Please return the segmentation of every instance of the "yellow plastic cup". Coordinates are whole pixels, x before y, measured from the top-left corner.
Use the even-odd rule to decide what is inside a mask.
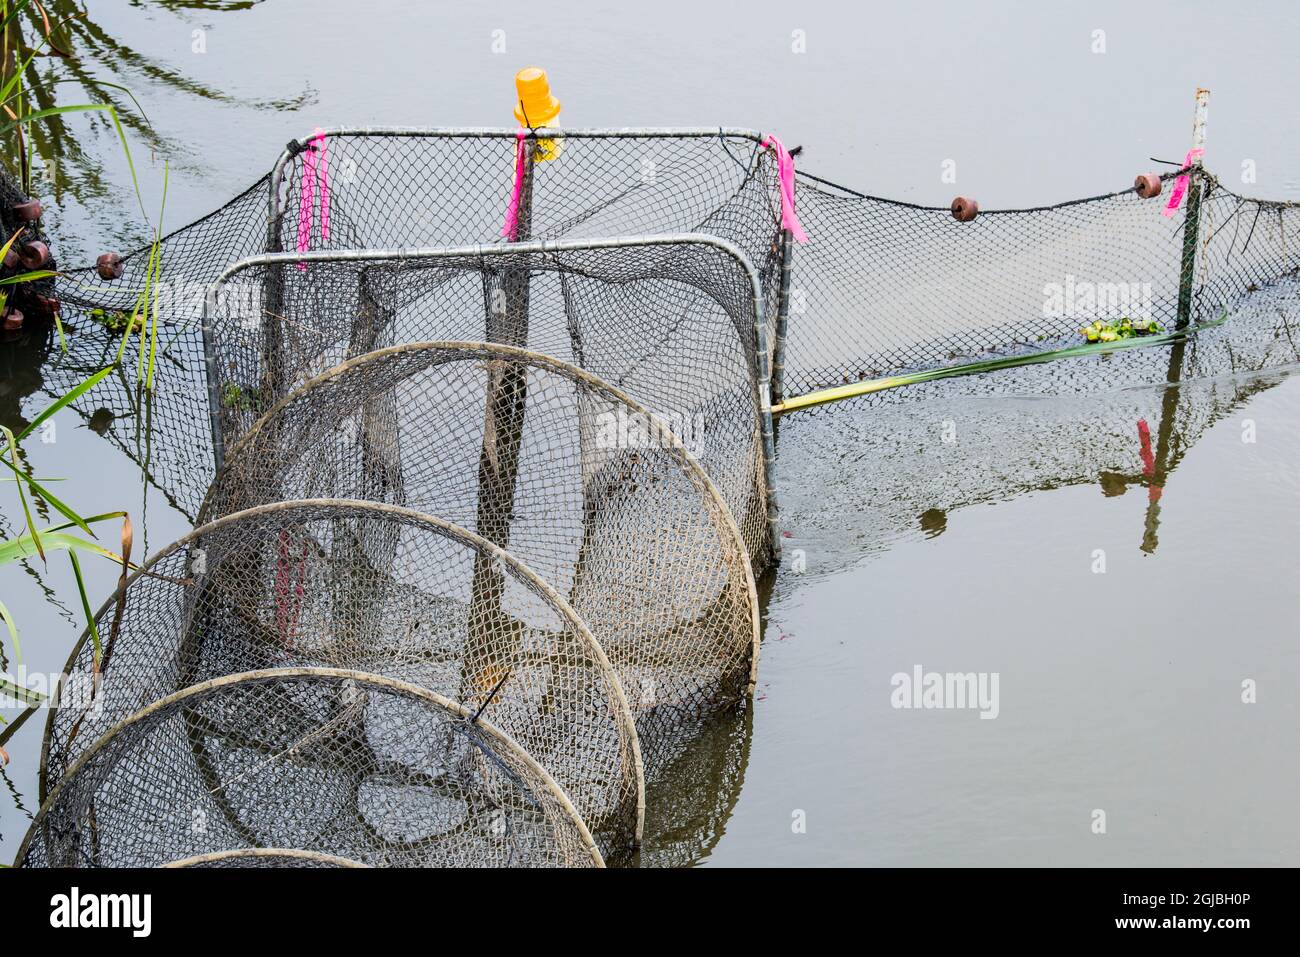
[[[556,126],[561,107],[560,101],[552,95],[546,71],[537,67],[527,67],[517,73],[515,79],[517,97],[514,115],[520,126],[533,129]],[[534,157],[537,162],[547,161],[556,157],[560,151],[560,142],[555,139],[541,139],[537,141]]]

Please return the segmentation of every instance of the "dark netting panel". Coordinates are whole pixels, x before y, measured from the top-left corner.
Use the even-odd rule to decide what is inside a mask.
[[[560,596],[512,557],[481,538],[437,519],[378,504],[320,501],[280,503],[213,522],[163,551],[129,581],[123,602],[109,601],[96,618],[103,643],[102,684],[90,695],[94,643],[83,637],[66,668],[70,678],[48,720],[43,782],[51,788],[107,728],[158,698],[218,676],[263,669],[320,666],[372,672],[430,689],[485,717],[545,766],[609,849],[622,850],[638,841],[645,792],[636,730],[616,674],[590,633]]]
[[[295,251],[303,223],[308,224],[311,249],[412,248],[498,243],[514,183],[516,130],[450,131],[425,130],[326,131],[325,144],[326,176],[317,174],[310,140],[294,143],[273,174],[277,187],[277,250]],[[773,155],[759,146],[757,134],[738,131],[566,131],[557,158],[533,164],[530,226],[526,238],[581,239],[703,231],[734,242],[761,270],[769,267],[779,226],[779,194]],[[327,210],[317,190],[327,188]],[[303,192],[304,174],[311,177],[309,191]]]
[[[1178,323],[1188,202],[1170,218],[1162,215],[1175,174],[1170,173],[1160,196],[1142,199],[1134,189],[1044,208],[982,212],[971,222],[958,222],[948,208],[928,208],[866,196],[807,176],[800,178],[797,208],[813,241],[797,248],[784,365],[784,394],[795,395],[825,386],[1009,354],[1039,352],[1083,342],[1078,329],[1096,319],[1151,318],[1170,330]],[[1247,199],[1230,192],[1209,174],[1197,174],[1203,187],[1190,280],[1189,322],[1216,320],[1230,299],[1300,266],[1300,205]]]
[[[200,332],[186,329],[164,352],[161,345],[175,329],[161,330],[152,394],[137,379],[138,339],[127,345],[120,365],[93,390],[67,407],[85,426],[99,434],[117,450],[139,466],[147,482],[181,513],[192,519],[213,475],[213,453],[206,398],[206,376]],[[41,369],[42,391],[50,402],[63,396],[92,375],[116,362],[120,339],[83,321],[66,336],[68,351],[64,353],[56,339],[51,345],[49,359]]]
[[[88,421],[94,421],[105,438],[147,469],[151,482],[190,515],[211,478],[212,439],[206,426],[205,371],[201,324],[206,289],[231,262],[265,250],[268,241],[267,218],[268,177],[264,177],[246,191],[211,214],[168,235],[160,245],[161,274],[151,287],[150,310],[158,314],[157,336],[145,335],[144,351],[146,362],[151,347],[155,358],[154,394],[140,388],[142,328],[137,324],[123,354],[119,370],[91,394],[73,406]],[[94,265],[63,271],[57,280],[68,349],[44,369],[49,391],[60,396],[91,374],[117,361],[119,346],[145,287],[151,249],[145,248],[124,255],[119,278],[102,278]]]
[[[276,400],[340,361],[395,343],[446,340],[490,341],[522,346],[572,363],[635,397],[672,426],[717,483],[742,528],[756,565],[761,567],[770,548],[764,436],[771,422],[762,405],[769,387],[760,372],[758,294],[752,272],[730,252],[702,240],[656,245],[636,244],[523,253],[385,258],[378,253],[327,261],[252,263],[236,269],[216,290],[210,309],[209,338],[212,348],[212,402],[217,410],[217,428],[227,446]]]
[[[196,685],[152,704],[115,726],[78,759],[38,813],[18,853],[16,864],[32,867],[151,867],[194,856],[254,847],[301,849],[374,866],[593,866],[603,861],[583,821],[555,781],[517,742],[467,710],[427,690],[374,675],[330,669],[284,669],[235,675]]]
[[[1204,177],[1204,197],[1201,204],[1199,237],[1195,270],[1195,318],[1212,319],[1229,303],[1244,292],[1253,292],[1285,276],[1294,276],[1300,268],[1300,203],[1270,201],[1248,198],[1233,192],[1208,173]]]
[[[487,345],[435,343],[401,346],[355,359],[295,391],[228,451],[226,466],[204,513],[213,515],[276,499],[328,495],[387,501],[445,517],[508,549],[563,594],[594,633],[620,675],[632,709],[643,726],[651,713],[684,717],[735,702],[751,689],[759,636],[756,592],[744,542],[719,492],[675,435],[639,405],[575,367],[533,353]]]

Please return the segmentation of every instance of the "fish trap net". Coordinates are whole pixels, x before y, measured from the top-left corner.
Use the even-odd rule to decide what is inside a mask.
[[[246,671],[323,667],[368,672],[428,689],[490,722],[547,769],[609,852],[621,851],[639,840],[645,796],[637,732],[615,671],[590,632],[561,596],[516,559],[479,536],[441,520],[387,505],[361,502],[316,501],[279,503],[221,518],[163,550],[128,581],[121,600],[108,601],[97,617],[97,630],[103,641],[99,684],[94,683],[95,643],[86,635],[74,650],[47,725],[42,781],[47,791],[113,726],[154,701],[207,681]],[[208,739],[194,738],[194,748],[208,747]],[[270,721],[270,711],[250,717]]]
[[[1162,195],[1144,199],[1135,188],[1031,209],[985,211],[969,222],[957,222],[948,207],[925,207],[870,196],[802,172],[795,178],[795,205],[811,240],[800,247],[783,235],[779,165],[757,132],[741,130],[565,130],[559,156],[530,167],[527,214],[516,239],[549,244],[608,244],[611,237],[699,234],[735,249],[754,270],[777,400],[835,384],[1077,344],[1080,325],[1137,313],[1164,325],[1214,319],[1233,295],[1270,283],[1300,266],[1300,206],[1241,196],[1198,167],[1182,211],[1162,217],[1175,172],[1161,177]],[[104,431],[128,456],[140,458],[138,430],[145,420],[167,439],[147,449],[149,476],[180,509],[192,516],[211,478],[212,436],[203,428],[206,351],[200,330],[205,292],[235,260],[267,253],[346,253],[360,249],[503,249],[502,228],[515,174],[516,130],[341,129],[292,142],[269,174],[214,213],[165,237],[160,248],[165,267],[154,394],[137,394],[125,377],[96,391],[110,417]],[[103,280],[90,268],[65,270],[59,289],[71,335],[68,360],[51,369],[51,385],[69,387],[116,354],[116,334],[99,331],[131,311],[146,283],[148,249],[127,255],[119,278]],[[673,298],[661,292],[619,301],[624,274],[615,272],[600,295],[572,296],[568,309],[603,299],[603,313],[621,320],[586,323],[585,349],[595,352],[613,334],[621,347],[649,313],[653,329],[675,330],[707,376],[714,359],[692,349],[694,316],[678,323]],[[375,340],[375,344],[442,339],[504,341],[584,364],[565,336],[504,338],[481,330],[479,326]],[[253,405],[283,396],[218,372],[228,403]],[[650,363],[643,378],[653,386],[662,382],[685,412],[693,377],[680,389],[681,370]],[[592,371],[655,407],[659,394],[593,364]],[[272,295],[257,308],[292,313],[292,283],[284,283],[291,300],[280,310]],[[662,347],[649,335],[638,342],[652,355]],[[535,298],[552,280],[532,276]],[[127,366],[138,360],[135,345],[127,345]],[[628,257],[655,260],[645,247]],[[255,308],[242,318],[261,324]]]
[[[553,778],[517,742],[465,708],[424,688],[361,672],[304,668],[242,673],[195,685],[155,702],[114,726],[75,762],[41,808],[18,851],[17,864],[30,867],[149,867],[247,848],[288,848],[375,866],[600,866],[603,859],[580,816]]]
[[[232,446],[203,514],[214,515],[279,499],[333,496],[388,502],[444,517],[509,550],[561,593],[594,634],[618,673],[648,750],[649,725],[711,711],[738,701],[753,687],[759,633],[756,590],[745,544],[718,487],[668,426],[626,395],[575,367],[531,352],[488,344],[427,343],[392,347],[351,360],[308,382],[274,407]]]
[[[70,376],[115,358],[121,334],[147,286],[157,295],[150,308],[159,317],[154,394],[137,395],[128,375],[97,390],[97,400],[112,413],[104,433],[130,456],[139,457],[137,431],[146,417],[165,440],[149,450],[149,477],[191,517],[211,478],[212,440],[206,426],[205,356],[201,328],[206,294],[233,262],[260,254],[298,250],[443,249],[473,245],[498,250],[515,170],[516,130],[330,130],[322,157],[311,137],[292,142],[272,171],[215,212],[164,237],[158,250],[165,269],[161,283],[148,286],[149,248],[126,254],[116,277],[102,278],[94,266],[66,270],[58,282],[66,323],[72,327],[68,358],[52,374]],[[765,314],[773,315],[778,273],[779,195],[773,158],[751,130],[565,131],[561,156],[533,166],[527,228],[515,238],[557,244],[609,243],[609,237],[700,233],[733,247],[756,272]],[[734,361],[712,349],[712,318],[694,314],[703,299],[686,306],[693,268],[672,261],[668,251],[648,248],[623,254],[599,296],[600,268],[570,273],[574,307],[589,310],[586,344],[596,362],[605,351],[604,335],[622,337],[607,344],[614,352],[636,346],[618,361],[624,366],[639,358],[648,383],[664,372],[674,405],[693,399],[689,386],[708,389],[731,374]],[[482,330],[483,294],[477,302],[478,324],[453,329],[429,327],[404,341],[495,338]],[[577,361],[571,347],[563,348],[565,313],[553,306],[561,335],[509,342]],[[473,298],[475,276],[467,274],[443,295]],[[534,276],[534,305],[549,297],[556,280]],[[124,368],[136,368],[138,333],[125,350]],[[355,291],[326,310],[336,314],[356,301]],[[637,265],[654,277],[629,285]],[[724,277],[721,308],[734,282]],[[637,323],[611,323],[635,311]],[[693,368],[673,370],[673,356]],[[642,336],[638,343],[627,337],[629,328]],[[311,325],[314,316],[290,315]],[[618,381],[593,365],[596,374]],[[260,306],[281,313],[272,302]]]
[[[798,179],[798,213],[813,240],[795,249],[792,302],[777,381],[784,396],[899,372],[926,370],[1003,355],[1027,354],[1082,343],[1080,328],[1095,321],[1152,320],[1166,330],[1215,320],[1242,294],[1271,283],[1300,268],[1300,204],[1261,200],[1234,193],[1207,171],[1196,169],[1182,211],[1162,216],[1178,173],[1163,175],[1161,195],[1144,198],[1135,187],[1100,196],[1031,209],[983,211],[967,222],[958,221],[948,207],[925,207],[868,196],[802,173]]]
[[[515,175],[517,130],[341,129],[291,143],[272,169],[270,245],[279,250],[437,247],[499,242]],[[523,239],[572,240],[701,231],[723,238],[739,246],[756,265],[767,266],[779,228],[780,211],[776,161],[754,130],[717,129],[567,130],[555,138],[561,147],[553,160],[532,163],[530,200]]]
[[[771,420],[766,410],[765,349],[757,282],[751,268],[732,250],[700,238],[519,252],[512,246],[474,252],[328,254],[306,263],[279,257],[237,264],[214,290],[207,321],[210,402],[215,439],[224,450],[276,401],[337,363],[394,344],[443,340],[486,342],[527,348],[572,364],[632,396],[674,428],[718,486],[745,534],[752,561],[761,569],[770,549],[768,467]]]

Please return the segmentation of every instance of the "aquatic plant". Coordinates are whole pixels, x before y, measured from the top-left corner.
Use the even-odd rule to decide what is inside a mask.
[[[110,332],[121,333],[128,331],[138,331],[142,323],[140,317],[122,310],[107,310],[100,308],[94,308],[87,311],[90,318],[101,325]]]
[[[14,481],[27,530],[15,538],[0,541],[0,568],[36,557],[46,564],[50,552],[63,551],[68,554],[83,611],[95,650],[95,662],[99,661],[100,645],[78,555],[83,553],[101,556],[121,565],[124,573],[130,565],[132,531],[127,513],[119,510],[85,518],[50,492],[47,486],[50,479],[37,479],[23,466],[19,453],[20,443],[56,413],[88,392],[113,371],[111,366],[92,375],[42,410],[17,435],[7,426],[0,426],[5,446],[0,461],[11,474],[5,478]],[[118,519],[122,520],[122,553],[115,553],[97,542],[91,526]],[[28,494],[59,512],[67,521],[38,530],[33,520]],[[0,600],[0,616],[7,630],[16,663],[21,667],[22,655],[17,625],[8,608]],[[0,692],[29,704],[38,704],[42,696],[0,677]],[[0,747],[15,728],[11,728],[0,734]],[[84,532],[89,538],[75,534],[75,528]],[[0,716],[0,725],[7,722]]]
[[[1080,334],[1090,343],[1111,342],[1158,334],[1163,331],[1159,323],[1154,320],[1142,319],[1132,319],[1126,316],[1114,321],[1107,321],[1099,319],[1079,330]]]
[[[125,510],[84,517],[48,490],[48,479],[37,480],[23,465],[19,453],[20,442],[60,410],[85,395],[121,364],[127,341],[134,332],[141,336],[137,362],[137,381],[152,392],[157,348],[158,300],[161,261],[162,213],[160,209],[145,267],[144,282],[131,312],[95,310],[91,317],[110,331],[122,335],[114,364],[95,373],[53,401],[17,434],[2,425],[4,444],[0,458],[16,487],[26,530],[13,539],[0,541],[0,568],[36,557],[44,564],[50,551],[66,551],[72,568],[98,668],[101,647],[81,569],[79,554],[99,555],[121,565],[121,584],[129,570],[133,531]],[[55,106],[48,90],[35,81],[34,60],[47,52],[60,57],[77,72],[72,58],[53,39],[58,29],[84,16],[84,12],[71,8],[68,15],[52,23],[44,7],[36,0],[0,0],[0,138],[13,132],[17,146],[16,167],[24,192],[31,193],[33,159],[41,128],[54,130],[53,138],[45,142],[52,148],[40,154],[47,168],[63,155],[61,117],[73,113],[99,113],[108,118],[117,133],[144,219],[148,219],[130,149],[117,108],[103,96],[103,102]],[[8,303],[9,286],[50,280],[58,274],[52,269],[33,269],[0,279],[0,312]],[[96,542],[92,525],[121,519],[121,553],[115,553]],[[27,495],[60,513],[67,521],[41,529],[36,527]],[[18,664],[22,665],[17,623],[2,602],[0,612]],[[31,692],[0,678],[0,690],[20,701],[35,705]],[[36,24],[40,39],[31,47],[24,46],[20,29],[23,16]],[[2,745],[21,723],[22,718],[0,732],[0,762],[8,761]],[[64,352],[68,348],[56,300],[52,316]],[[112,88],[126,95],[138,107],[129,91],[115,84],[82,84],[93,89]],[[0,259],[6,255],[24,230],[19,228],[0,249]],[[167,201],[168,164],[164,164],[162,207]],[[40,215],[40,204],[34,201],[36,221]]]
[[[222,384],[220,392],[220,404],[225,408],[237,411],[260,413],[266,408],[260,390],[252,388],[247,388],[232,381],[227,381]]]

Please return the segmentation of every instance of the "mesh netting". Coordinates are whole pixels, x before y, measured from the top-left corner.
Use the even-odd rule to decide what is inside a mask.
[[[516,743],[485,720],[426,689],[359,672],[306,668],[250,672],[195,685],[154,703],[113,728],[76,761],[38,813],[18,853],[18,864],[38,867],[149,866],[252,846],[312,851],[373,866],[577,866],[603,863],[581,818],[548,773]]]
[[[619,674],[648,750],[654,744],[649,725],[716,709],[739,699],[752,687],[759,636],[757,597],[744,543],[719,491],[677,437],[631,399],[575,367],[521,349],[460,343],[402,345],[357,358],[311,381],[276,406],[232,447],[204,514],[214,515],[268,501],[326,495],[387,501],[446,517],[509,550],[563,594],[593,632]]]
[[[609,850],[622,850],[639,840],[644,795],[637,734],[615,672],[588,630],[562,598],[514,558],[473,533],[416,513],[379,504],[317,501],[280,503],[230,516],[201,528],[156,556],[128,582],[123,602],[109,601],[96,618],[103,644],[100,686],[93,688],[94,643],[84,636],[66,668],[69,677],[49,718],[42,780],[51,787],[106,729],[159,698],[212,678],[251,670],[320,666],[372,672],[430,689],[485,717],[547,768]]]
[[[1043,490],[1092,483],[1102,495],[1148,494],[1145,519],[1133,529],[1132,540],[1148,553],[1158,548],[1162,487],[1177,493],[1176,471],[1185,456],[1213,425],[1234,414],[1300,360],[1300,277],[1290,277],[1231,302],[1231,321],[1163,348],[1135,349],[984,375],[925,382],[811,410],[779,429],[779,479],[782,489],[782,524],[795,536],[788,544],[820,556],[809,572],[837,570],[887,548],[901,536],[941,534],[959,509],[1001,502]],[[823,466],[829,457],[842,467],[832,475]],[[1152,384],[1108,389],[1111,382]]]
[[[560,159],[535,165],[527,237],[551,241],[699,231],[736,245],[759,275],[767,315],[773,315],[778,264],[776,166],[750,131],[566,131]],[[162,293],[157,304],[159,328],[155,395],[138,397],[130,376],[97,390],[95,399],[112,414],[106,436],[134,459],[147,463],[150,479],[189,516],[211,480],[212,443],[206,428],[204,351],[200,328],[205,291],[234,262],[258,253],[296,248],[308,142],[295,141],[270,174],[214,213],[169,235],[161,242]],[[330,240],[324,240],[321,215],[308,216],[311,249],[405,248],[503,244],[500,231],[514,173],[515,130],[331,131],[328,137],[328,180],[319,211],[329,208]],[[148,249],[126,255],[121,278],[103,281],[92,267],[70,270],[59,280],[64,316],[74,330],[67,359],[51,370],[51,389],[75,385],[78,371],[116,357],[118,332],[146,284]],[[595,319],[608,333],[613,310],[635,309],[643,314],[639,343],[626,335],[616,347],[639,346],[639,352],[622,355],[625,364],[643,355],[692,349],[695,318],[684,314],[691,269],[656,270],[653,262],[647,267],[656,282],[633,296],[610,289]],[[708,389],[710,377],[732,374],[727,362],[704,349],[695,351],[693,376],[678,372],[668,378],[670,401],[690,399],[689,387]],[[483,338],[481,293],[478,324],[454,332],[427,330],[412,338]],[[543,323],[549,341],[532,338],[514,343],[547,351],[564,337]],[[711,326],[719,305],[704,306],[698,289],[689,309],[704,308],[703,324]],[[629,255],[620,263],[618,281],[646,262]],[[144,420],[167,441],[151,444],[141,439]],[[130,344],[123,359],[126,370],[137,368],[138,350]],[[677,332],[683,341],[667,347],[653,336]],[[652,383],[655,371],[672,371],[667,362],[641,368]],[[589,306],[600,297],[578,288],[574,299]],[[717,299],[727,308],[733,280],[727,279]],[[663,261],[663,251],[647,250],[646,259]],[[593,335],[588,344],[599,355],[601,340]]]
[[[813,241],[797,248],[783,371],[784,394],[800,394],[822,386],[948,365],[1000,354],[1038,352],[1082,342],[1077,330],[1095,319],[1150,318],[1171,329],[1178,323],[1186,215],[1161,216],[1171,187],[1172,172],[1160,197],[1144,199],[1134,189],[1049,207],[982,212],[971,222],[958,222],[948,208],[928,208],[866,196],[808,176],[800,176],[798,212]],[[1278,278],[1300,265],[1300,206],[1239,197],[1206,172],[1195,174],[1203,185],[1187,320],[1193,323],[1217,318],[1232,297]]]
[[[254,868],[324,869],[347,868],[366,868],[364,864],[337,856],[302,850],[271,848],[243,848],[234,850],[198,855],[164,864],[163,868],[196,868],[219,869]]]
[[[616,236],[698,233],[732,245],[753,267],[778,397],[797,395],[823,386],[1077,343],[1080,324],[1133,312],[1171,326],[1178,318],[1187,212],[1161,217],[1173,172],[1159,198],[1141,199],[1135,189],[1034,209],[983,212],[971,222],[957,222],[948,210],[876,199],[801,173],[796,205],[812,240],[805,247],[781,242],[777,164],[752,131],[566,131],[560,156],[531,168],[524,239],[601,244]],[[328,177],[303,193],[311,143],[295,140],[269,175],[220,210],[168,236],[162,245],[164,286],[155,395],[137,395],[126,375],[113,396],[95,395],[112,416],[107,437],[147,467],[151,479],[191,516],[211,477],[212,438],[203,427],[204,351],[199,329],[203,292],[234,260],[271,250],[321,249],[504,247],[500,229],[514,172],[515,130],[335,130],[326,134]],[[515,328],[516,339],[488,334],[486,293],[492,271],[462,263],[461,277],[417,281],[411,292],[439,313],[404,302],[414,323],[405,330],[375,330],[374,345],[442,338],[500,341],[536,349],[582,365],[662,412],[690,412],[693,392],[734,378],[734,343],[721,361],[713,337],[719,308],[740,325],[751,377],[758,373],[732,277],[691,283],[700,270],[651,245],[625,254],[611,271],[546,267],[543,255],[514,263],[531,271],[534,328]],[[1191,322],[1216,317],[1227,298],[1277,278],[1297,266],[1297,205],[1242,198],[1207,173],[1194,173],[1201,190],[1186,315]],[[129,310],[144,282],[146,253],[127,256],[123,278],[104,283],[91,269],[71,271],[59,284],[66,315],[77,329],[67,361],[53,371],[52,389],[75,384],[77,374],[116,354],[116,339],[98,327],[103,315]],[[325,283],[311,301],[312,276],[287,276],[284,305],[309,310],[290,318],[311,328],[317,306],[357,310],[358,293]],[[239,384],[218,370],[218,386],[233,382],[233,403],[265,401],[260,382]],[[242,317],[261,325],[260,309],[281,314],[275,285]],[[784,249],[794,249],[788,300],[780,294]],[[333,342],[335,360],[361,343],[345,339]],[[329,330],[356,331],[335,315]],[[148,443],[145,422],[166,441]],[[129,345],[125,365],[133,369],[137,356]],[[568,335],[571,321],[585,334]]]
[[[735,242],[760,269],[769,266],[780,219],[775,163],[751,130],[564,130],[560,156],[534,165],[529,238],[570,240],[701,231]],[[516,130],[376,130],[327,130],[330,237],[324,238],[322,216],[310,219],[312,249],[411,248],[498,243],[515,167]],[[278,198],[272,235],[275,250],[293,250],[298,240],[310,144],[301,141],[290,146],[273,173]]]
[[[735,254],[701,240],[518,253],[510,251],[399,257],[370,253],[332,260],[254,262],[237,265],[216,289],[209,307],[208,336],[212,351],[211,401],[216,432],[227,446],[279,398],[336,363],[383,346],[437,339],[497,342],[526,347],[573,364],[634,397],[667,422],[692,450],[718,487],[744,533],[753,561],[761,568],[770,549],[765,443],[771,419],[762,409],[768,383],[758,375],[759,315],[754,277]]]

